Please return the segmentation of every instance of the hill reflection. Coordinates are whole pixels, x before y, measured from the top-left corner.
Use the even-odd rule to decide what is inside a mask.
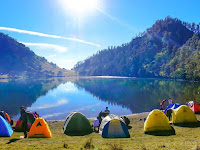
[[[60,84],[67,81],[60,78],[51,78],[53,79],[43,80],[15,80],[4,82],[0,82],[0,109],[1,109],[7,112],[12,117],[19,113],[21,104],[22,106],[28,107],[32,105],[39,97],[44,96],[46,95],[48,91],[55,88]]]
[[[162,99],[167,99],[170,97],[173,99],[173,102],[184,104],[190,100],[194,100],[198,101],[200,99],[200,95],[198,93],[200,90],[200,84],[196,82],[190,82],[171,80],[147,79],[131,79],[133,78],[125,79],[89,79],[79,79],[74,82],[77,87],[83,89],[99,99],[100,101],[104,101],[114,105],[120,105],[125,108],[129,108],[133,113],[138,113],[142,112],[149,111],[155,108],[159,108],[159,105]]]

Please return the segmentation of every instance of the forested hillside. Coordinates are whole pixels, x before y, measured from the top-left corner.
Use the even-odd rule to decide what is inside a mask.
[[[27,47],[21,43],[18,42],[14,39],[2,33],[0,33],[0,76],[7,77],[11,77],[26,76],[30,77],[49,76],[64,76],[75,75],[74,71],[70,71],[63,69],[59,68],[59,67],[52,63],[49,63],[44,57],[40,57],[38,56],[32,51]]]
[[[180,20],[176,18],[167,17],[163,20],[158,20],[152,27],[147,29],[145,32],[141,33],[136,37],[132,39],[129,43],[123,44],[120,46],[112,46],[107,49],[102,50],[95,54],[89,58],[81,62],[79,62],[74,66],[74,70],[78,72],[81,75],[87,75],[91,76],[102,75],[123,76],[136,77],[165,77],[187,79],[200,79],[200,62],[198,58],[200,54],[199,25],[187,23]]]

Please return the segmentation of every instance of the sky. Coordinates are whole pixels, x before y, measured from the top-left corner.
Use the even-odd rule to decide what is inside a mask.
[[[7,34],[28,47],[38,55],[46,58],[50,62],[56,63],[61,68],[71,69],[78,61],[82,61],[101,50],[108,48],[108,46],[118,46],[124,43],[130,42],[139,32],[143,32],[154,24],[156,20],[163,19],[168,16],[176,17],[184,21],[199,23],[200,21],[200,8],[199,10],[200,0],[140,0],[19,0],[21,1],[14,0],[0,0],[0,32]]]

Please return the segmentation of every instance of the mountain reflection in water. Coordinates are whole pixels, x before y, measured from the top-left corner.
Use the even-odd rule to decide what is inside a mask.
[[[107,105],[112,113],[119,115],[126,115],[132,113],[139,113],[149,111],[158,107],[162,99],[168,99],[170,96],[173,100],[173,102],[184,104],[188,101],[193,100],[199,101],[200,97],[199,93],[200,91],[200,84],[197,82],[189,82],[172,80],[150,79],[124,78],[81,78],[77,79],[63,78],[55,78],[47,80],[24,80],[0,81],[0,109],[2,109],[9,113],[11,117],[15,120],[19,118],[19,109],[21,105],[27,106],[27,110],[36,111],[43,117],[48,120],[63,120],[71,111],[80,111],[88,117],[96,117],[100,111],[104,110]]]

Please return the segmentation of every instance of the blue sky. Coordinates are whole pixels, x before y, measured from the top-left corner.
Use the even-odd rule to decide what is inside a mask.
[[[152,25],[157,19],[163,19],[167,16],[176,17],[184,21],[199,23],[200,21],[200,8],[199,10],[200,1],[196,0],[191,1],[187,0],[106,0],[72,0],[78,3],[74,6],[70,0],[22,0],[18,1],[14,0],[0,0],[0,32],[6,33],[20,42],[22,42],[26,45],[38,55],[47,58],[48,61],[56,63],[59,66],[63,68],[70,69],[79,61],[83,60],[100,50],[107,48],[109,46],[117,46],[130,41],[137,33],[142,32]],[[95,5],[93,6],[91,1],[96,1]],[[81,10],[83,11],[78,11],[77,9]]]

